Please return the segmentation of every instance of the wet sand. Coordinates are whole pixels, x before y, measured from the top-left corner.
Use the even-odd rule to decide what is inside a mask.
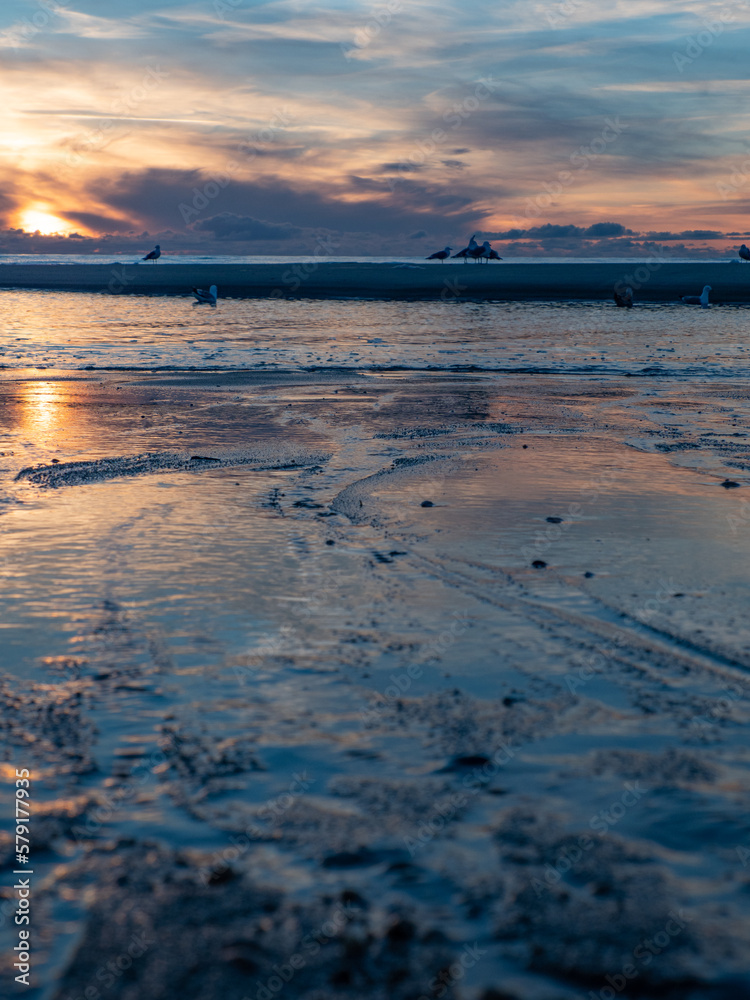
[[[307,264],[206,265],[170,263],[144,264],[7,264],[0,266],[0,288],[24,288],[98,292],[109,294],[190,294],[192,288],[218,285],[220,297],[266,297],[407,299],[574,300],[612,299],[613,289],[632,285],[637,301],[670,302],[685,294],[700,294],[705,283],[712,286],[712,303],[750,302],[750,266],[730,262],[672,263],[652,260],[627,264],[558,262],[544,263],[437,264],[333,263],[324,260]]]
[[[750,992],[750,828],[747,807],[750,635],[747,596],[750,389],[736,380],[556,377],[469,373],[353,372],[88,373],[3,376],[2,524],[9,618],[0,691],[0,735],[10,767],[32,766],[36,787],[35,870],[36,997],[139,1000],[289,997],[304,1000],[556,1000],[617,996],[656,1000],[728,1000]],[[32,636],[39,654],[31,664],[16,644],[16,634]],[[3,825],[0,850],[11,861],[10,825]],[[12,926],[2,923],[6,975]]]

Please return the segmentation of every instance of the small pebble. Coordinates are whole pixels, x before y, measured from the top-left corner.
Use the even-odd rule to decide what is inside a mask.
[[[734,481],[726,480],[719,484],[726,489],[735,488],[739,488],[740,484]]]
[[[594,577],[594,573],[590,571],[586,571],[584,574],[585,579],[586,578],[590,578]]]
[[[557,524],[562,523],[563,519],[557,516],[547,516],[546,521],[550,523]]]
[[[483,754],[469,754],[454,757],[444,770],[454,770],[458,768],[473,768],[482,767],[490,762],[490,758]]]
[[[531,567],[539,569],[547,567],[547,563],[542,560],[534,560]]]
[[[433,501],[426,500],[421,503],[421,507],[433,507],[434,505]]]
[[[327,539],[325,543],[326,545],[331,546],[335,545],[335,541],[331,539]]]

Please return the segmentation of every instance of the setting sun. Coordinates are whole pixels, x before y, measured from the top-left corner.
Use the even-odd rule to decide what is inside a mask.
[[[71,224],[47,212],[32,209],[24,211],[20,217],[21,226],[27,232],[38,232],[43,235],[66,234],[73,232],[74,228]]]

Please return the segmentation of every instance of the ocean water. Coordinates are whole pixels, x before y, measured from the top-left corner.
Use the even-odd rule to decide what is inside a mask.
[[[163,266],[170,263],[187,264],[252,264],[309,263],[325,261],[332,263],[403,263],[426,266],[474,266],[471,261],[465,265],[464,259],[426,262],[426,256],[349,256],[328,254],[322,255],[206,255],[171,253],[165,249],[162,256],[156,265],[144,261],[145,266]],[[29,263],[46,264],[118,264],[143,261],[141,257],[131,252],[83,254],[0,254],[0,265]],[[631,257],[554,257],[546,255],[538,257],[529,256],[503,258],[503,264],[554,263],[558,262],[579,263],[621,263],[636,268],[642,259]],[[675,263],[696,262],[696,258],[675,256],[669,259]],[[708,260],[723,261],[734,259],[727,255],[714,258],[701,258],[699,263]],[[144,254],[152,248],[144,246]]]
[[[746,566],[750,558],[750,370],[745,306],[641,305],[629,312],[608,303],[423,303],[221,300],[215,311],[182,298],[4,291],[0,364],[0,856],[10,864],[14,768],[32,771],[35,949],[32,1000],[68,1000],[91,987],[122,1000],[254,998],[294,953],[306,960],[284,997],[414,1000],[470,946],[482,959],[445,990],[451,1000],[487,1000],[489,988],[523,1000],[599,995],[634,960],[640,997],[707,1000],[746,995],[750,925],[747,726],[750,721],[750,628]],[[127,951],[136,930],[154,941],[108,993],[101,971]],[[0,973],[10,975],[14,902],[9,882],[0,893]],[[668,942],[652,962],[638,962],[638,948],[658,936]],[[337,924],[343,901],[354,909]]]

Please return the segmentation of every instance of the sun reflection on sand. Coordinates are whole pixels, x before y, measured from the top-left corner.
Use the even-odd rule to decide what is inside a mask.
[[[75,408],[70,405],[70,390],[65,382],[30,381],[20,381],[17,385],[15,423],[20,430],[38,444],[54,444],[69,433],[75,421]]]

